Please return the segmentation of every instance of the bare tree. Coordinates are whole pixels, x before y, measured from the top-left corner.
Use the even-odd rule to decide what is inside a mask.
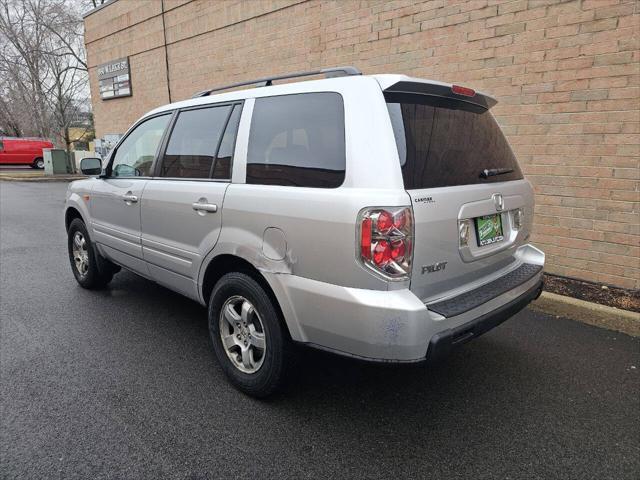
[[[0,129],[15,135],[36,135],[55,139],[69,151],[71,143],[79,139],[70,137],[70,127],[83,111],[87,111],[89,106],[88,73],[82,37],[82,22],[77,3],[66,0],[0,0]]]
[[[31,126],[24,126],[29,130],[34,130],[41,136],[48,137],[50,130],[46,116],[43,82],[47,75],[42,53],[43,49],[43,24],[30,18],[30,10],[26,8],[19,8],[16,3],[5,0],[0,0],[0,35],[2,35],[2,51],[0,55],[3,64],[0,69],[9,81],[3,86],[8,89],[16,89],[15,94],[6,96],[28,101],[27,105],[21,106],[31,112],[30,119],[35,123]]]

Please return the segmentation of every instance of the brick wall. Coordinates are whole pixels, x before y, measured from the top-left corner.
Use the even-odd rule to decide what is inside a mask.
[[[171,100],[181,100],[204,88],[270,74],[353,63],[366,73],[401,73],[468,85],[492,94],[500,100],[494,111],[537,194],[534,242],[548,253],[548,272],[636,289],[640,287],[640,65],[639,60],[640,2],[632,0],[470,0],[390,1],[254,0],[250,1],[164,0],[118,0],[85,17],[85,29],[97,134],[122,133],[133,121],[149,109],[168,102],[169,92],[164,52],[168,58]],[[102,102],[97,94],[96,65],[128,54],[131,62],[133,97]]]

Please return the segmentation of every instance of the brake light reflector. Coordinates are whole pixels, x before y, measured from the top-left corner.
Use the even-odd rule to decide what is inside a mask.
[[[471,97],[475,96],[476,92],[472,89],[470,88],[457,85],[452,85],[451,89],[453,93],[460,95]]]
[[[395,280],[404,280],[408,278],[411,272],[412,254],[413,222],[412,209],[405,207],[368,208],[360,212],[358,222],[359,227],[358,242],[358,256],[361,264],[388,279]]]
[[[361,253],[362,257],[367,259],[371,259],[371,218],[367,218],[363,220],[361,228]]]

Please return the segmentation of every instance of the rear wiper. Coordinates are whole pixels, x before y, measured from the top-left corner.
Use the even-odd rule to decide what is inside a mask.
[[[493,169],[485,169],[480,173],[480,177],[483,178],[490,178],[488,177],[511,173],[515,170],[514,169],[506,168],[495,168]]]

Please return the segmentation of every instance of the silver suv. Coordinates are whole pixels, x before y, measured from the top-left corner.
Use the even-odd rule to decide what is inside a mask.
[[[490,110],[496,100],[466,87],[398,75],[363,75],[351,66],[263,79],[199,93],[194,98],[155,109],[133,125],[101,165],[99,159],[84,159],[82,172],[95,177],[71,183],[67,193],[65,211],[69,255],[74,275],[83,288],[105,287],[121,266],[207,306],[210,335],[217,358],[232,383],[247,394],[265,397],[281,385],[294,360],[297,343],[361,359],[384,362],[432,361],[511,317],[541,293],[544,253],[528,244],[534,207],[533,193]],[[321,74],[328,78],[274,85],[273,80]],[[228,91],[243,84],[256,88]]]

